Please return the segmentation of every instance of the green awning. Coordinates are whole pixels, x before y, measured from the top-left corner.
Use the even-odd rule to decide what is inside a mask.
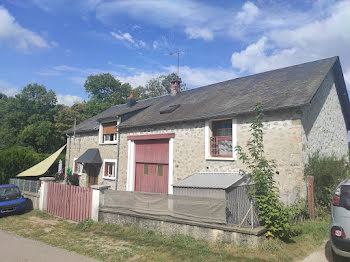
[[[42,161],[34,166],[24,171],[17,175],[17,177],[23,177],[40,176],[44,174],[52,165],[57,158],[66,146],[65,144],[63,147],[62,147],[54,153],[47,158]]]

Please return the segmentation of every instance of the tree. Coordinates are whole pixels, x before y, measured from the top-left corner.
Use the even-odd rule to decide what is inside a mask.
[[[39,162],[44,158],[42,156],[27,148],[21,147],[12,147],[0,152],[0,184],[5,184],[9,182],[9,178],[14,178],[18,174],[23,171],[31,167]]]
[[[51,90],[47,91],[45,86],[34,83],[26,86],[20,93],[13,97],[4,98],[0,99],[0,134],[2,138],[0,142],[0,150],[16,145],[22,144],[30,146],[37,149],[40,152],[45,152],[49,147],[42,142],[38,143],[39,140],[42,140],[42,134],[46,133],[51,135],[51,139],[58,138],[51,128],[51,124],[47,125],[40,124],[41,130],[37,127],[39,124],[44,122],[49,123],[53,122],[57,100],[55,93]],[[30,144],[28,143],[29,139],[28,134],[35,130],[41,132],[40,138],[38,138],[36,143]],[[55,145],[53,142],[49,140],[49,145]],[[38,148],[39,145],[44,148]],[[18,139],[22,135],[22,139]],[[32,133],[31,136],[36,135]]]
[[[19,140],[22,145],[33,148],[36,152],[41,153],[51,153],[55,151],[62,144],[59,138],[62,135],[58,133],[54,123],[47,121],[42,121],[37,123],[28,125],[20,132],[19,136]]]
[[[56,114],[54,115],[54,119],[55,127],[58,133],[62,134],[64,131],[74,126],[74,122],[79,123],[86,119],[86,109],[85,104],[81,103],[77,103],[71,106],[71,107],[63,105],[58,105],[56,110]]]
[[[90,75],[87,79],[84,84],[85,89],[92,101],[96,103],[107,103],[113,105],[121,104],[126,103],[128,97],[131,89],[131,86],[127,83],[122,84],[119,80],[115,79],[110,73],[103,73],[105,74],[94,75]]]
[[[263,134],[263,121],[262,104],[258,103],[255,109],[256,117],[250,126],[251,136],[247,143],[247,147],[248,153],[244,152],[241,146],[237,146],[236,149],[240,160],[247,166],[247,171],[241,171],[252,179],[254,183],[254,187],[251,193],[254,198],[255,199],[259,214],[259,222],[268,230],[265,236],[276,237],[287,239],[293,235],[293,230],[291,226],[292,220],[293,213],[298,212],[298,208],[295,207],[291,208],[286,207],[279,199],[279,194],[274,177],[276,166],[274,160],[267,160],[264,153]]]
[[[181,81],[181,78],[176,75],[178,74],[172,73],[168,75],[161,75],[151,79],[146,83],[145,87],[140,86],[134,89],[134,95],[136,100],[147,99],[147,98],[156,97],[168,94],[170,94],[171,90],[171,82],[175,80],[177,80]],[[182,88],[186,86],[185,82],[180,84]]]

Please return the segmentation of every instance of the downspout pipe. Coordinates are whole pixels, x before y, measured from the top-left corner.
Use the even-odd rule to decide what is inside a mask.
[[[119,168],[119,164],[120,148],[120,139],[119,126],[121,122],[121,117],[117,116],[117,123],[116,127],[117,137],[117,156],[116,169],[115,186],[115,190],[117,190],[118,178]]]
[[[68,166],[66,169],[66,173],[65,178],[66,184],[67,182],[67,171],[70,166],[70,161],[71,145],[71,135],[70,137],[67,133],[66,136],[66,137],[70,139],[69,140],[68,155],[68,162],[67,166]]]

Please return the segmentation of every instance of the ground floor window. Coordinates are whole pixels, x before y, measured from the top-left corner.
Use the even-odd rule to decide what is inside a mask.
[[[108,179],[115,179],[116,175],[116,160],[114,159],[105,159],[104,162],[103,178]]]
[[[84,172],[84,168],[83,164],[76,162],[77,158],[75,158],[74,161],[74,168],[73,172],[78,174],[82,174]]]

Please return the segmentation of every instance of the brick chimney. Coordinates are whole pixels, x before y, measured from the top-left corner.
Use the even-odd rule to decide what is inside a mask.
[[[134,91],[132,90],[131,89],[130,94],[127,100],[127,107],[131,107],[137,103],[135,99],[134,98]]]
[[[170,91],[171,96],[175,96],[178,92],[180,92],[181,81],[177,80],[173,80],[175,81],[171,81],[171,93]]]

